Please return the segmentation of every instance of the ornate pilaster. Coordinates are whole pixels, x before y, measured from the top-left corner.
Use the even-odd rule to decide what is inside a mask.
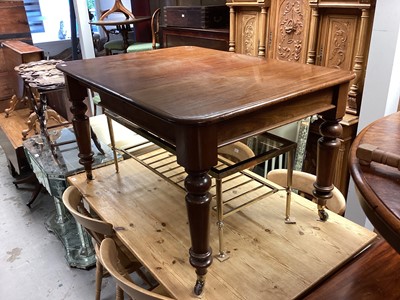
[[[357,96],[359,92],[359,83],[362,76],[363,68],[365,61],[364,55],[366,43],[369,19],[370,17],[370,12],[366,9],[362,9],[362,12],[360,25],[359,36],[357,46],[357,50],[354,62],[353,70],[356,75],[355,79],[352,82],[348,95],[348,109],[347,109],[349,113],[357,114],[359,107],[359,103],[357,103]]]
[[[317,36],[317,32],[318,20],[319,16],[317,7],[312,7],[311,22],[310,22],[309,43],[309,48],[307,56],[307,64],[315,64],[316,62],[316,52]],[[312,5],[311,2],[310,5]]]

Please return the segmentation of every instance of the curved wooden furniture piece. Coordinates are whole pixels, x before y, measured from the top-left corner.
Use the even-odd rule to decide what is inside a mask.
[[[152,15],[151,20],[151,22],[150,27],[151,25],[152,42],[136,42],[130,45],[126,50],[128,53],[131,52],[138,52],[143,51],[154,50],[160,48],[159,36],[160,26],[160,18],[161,8],[157,8]]]
[[[126,17],[126,19],[130,18],[134,19],[135,17],[132,13],[132,12],[127,9],[123,4],[121,0],[115,0],[115,2],[112,8],[108,10],[101,15],[99,20],[103,20],[108,16],[113,13],[123,13]]]
[[[400,253],[400,202],[398,201],[400,192],[400,172],[398,168],[375,161],[376,149],[370,147],[366,150],[365,143],[374,146],[379,146],[380,151],[393,154],[398,153],[400,146],[400,112],[396,113],[380,119],[367,126],[357,137],[352,146],[349,161],[349,166],[352,178],[354,180],[360,203],[368,218],[383,237]],[[367,158],[366,151],[370,151],[371,162]]]
[[[250,147],[243,143],[238,141],[232,144],[227,145],[218,149],[218,154],[223,156],[233,161],[234,162],[242,161],[249,158],[254,157],[254,153],[251,149]]]
[[[117,282],[117,286],[127,293],[132,299],[155,300],[171,300],[174,298],[167,297],[158,293],[147,290],[139,286],[132,281],[127,273],[127,272],[120,262],[116,245],[113,239],[107,238],[102,241],[100,248],[100,254],[101,260],[106,269]]]
[[[102,27],[107,35],[107,41],[104,46],[108,52],[106,54],[111,56],[113,50],[117,50],[126,52],[126,49],[135,41],[130,40],[128,36],[129,32],[133,30],[131,26],[137,23],[143,22],[151,20],[151,16],[138,16],[140,17],[121,19],[123,18],[115,19],[109,19],[94,21],[89,22],[90,24]],[[120,33],[123,39],[110,40],[109,34],[111,33],[111,30],[108,30],[107,27],[114,27],[113,32]]]
[[[298,190],[299,192],[304,193],[305,198],[311,198],[315,203],[315,198],[312,196],[314,188],[313,184],[316,180],[316,176],[312,174],[294,170],[292,178],[292,189]],[[343,195],[335,186],[332,191],[332,198],[327,200],[326,207],[330,210],[340,215],[343,215],[345,211],[346,205],[345,197]],[[287,169],[276,169],[271,171],[267,174],[267,178],[273,182],[281,186],[286,187],[287,185]]]
[[[146,282],[152,287],[152,285],[141,270],[142,264],[137,259],[118,239],[115,235],[115,231],[112,224],[94,218],[86,209],[83,202],[82,195],[77,188],[70,186],[65,191],[62,196],[64,205],[72,215],[78,223],[82,225],[91,236],[96,243],[95,247],[97,263],[96,264],[96,294],[95,299],[100,300],[103,274],[103,263],[99,255],[99,250],[101,242],[105,238],[111,239],[118,244],[118,248],[116,248],[116,254],[119,259],[119,264],[125,269],[125,274],[129,274],[135,272]],[[121,292],[117,286],[117,295],[121,294]]]

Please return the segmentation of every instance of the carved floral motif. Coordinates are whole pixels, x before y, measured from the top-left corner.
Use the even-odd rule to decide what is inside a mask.
[[[243,53],[247,55],[254,55],[254,46],[255,26],[255,17],[251,16],[253,17],[249,17],[245,20],[243,28],[244,46]]]
[[[349,22],[335,22],[333,26],[334,30],[333,35],[332,33],[331,39],[332,39],[330,43],[332,47],[332,50],[329,55],[327,66],[331,67],[340,68],[346,57],[346,51],[348,47],[348,35],[350,27],[351,26]]]
[[[279,36],[277,52],[280,59],[290,61],[299,61],[303,45],[302,44],[303,35],[304,17],[303,9],[302,5],[302,1],[299,0],[295,1],[291,0],[287,0],[282,3],[280,11],[280,15],[281,17],[279,25],[280,26],[279,31],[280,36]]]

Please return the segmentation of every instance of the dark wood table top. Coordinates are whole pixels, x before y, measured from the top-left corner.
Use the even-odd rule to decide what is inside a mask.
[[[315,300],[319,299],[330,300],[344,299],[349,300],[360,300],[400,299],[400,287],[399,283],[400,279],[400,255],[383,239],[378,239],[374,244],[359,255],[355,259],[350,261],[324,281],[320,282],[315,288],[309,290],[295,299],[301,300]]]
[[[399,155],[400,143],[400,111],[374,122],[365,128],[357,137],[353,143],[349,160],[349,168],[359,194],[360,203],[364,211],[371,222],[387,241],[400,253],[400,203],[399,199],[400,191],[400,169],[375,162],[368,165],[361,165],[356,153],[360,145],[367,144],[376,146],[383,151]]]
[[[186,46],[69,62],[56,66],[65,73],[69,96],[71,102],[80,153],[80,161],[85,167],[87,178],[92,179],[92,153],[90,143],[90,131],[85,113],[87,108],[83,103],[89,88],[99,93],[102,106],[128,120],[176,148],[177,162],[184,167],[188,175],[185,180],[187,213],[192,244],[190,251],[190,263],[196,269],[197,277],[195,294],[201,293],[208,267],[212,264],[212,250],[209,242],[211,197],[209,191],[211,183],[208,171],[217,164],[217,151],[219,147],[301,119],[318,113],[324,121],[321,126],[322,138],[319,143],[320,153],[317,160],[317,177],[315,194],[318,201],[318,209],[321,219],[327,218],[324,208],[333,188],[333,176],[340,143],[339,138],[342,132],[339,122],[345,113],[347,94],[350,80],[354,78],[354,73],[337,69],[265,59],[210,49]]]
[[[26,43],[19,40],[11,40],[7,41],[1,42],[2,47],[7,47],[18,53],[22,55],[24,54],[37,53],[41,54],[43,57],[43,50],[35,46]],[[24,61],[22,62],[27,62],[25,61]]]
[[[311,65],[290,63],[270,59],[266,60],[243,55],[195,47],[180,47],[173,49],[163,49],[142,54],[131,54],[120,57],[112,56],[66,63],[60,70],[100,91],[119,98],[128,105],[136,107],[167,121],[180,124],[204,124],[220,122],[237,116],[241,116],[285,104],[292,106],[293,99],[346,82],[353,78],[352,73],[331,68],[325,68]],[[292,121],[300,119],[304,116],[334,108],[331,97],[311,102],[304,99],[305,108],[298,104],[292,110],[304,111],[301,116],[291,116]],[[278,127],[280,116],[268,122],[270,127]],[[285,115],[290,115],[291,111],[286,111]]]

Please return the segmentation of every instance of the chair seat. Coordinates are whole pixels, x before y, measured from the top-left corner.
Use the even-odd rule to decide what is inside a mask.
[[[112,40],[108,42],[107,41],[104,45],[104,48],[108,50],[118,50],[122,51],[125,50],[123,41],[121,40]],[[130,40],[129,38],[128,43],[130,45],[134,44],[134,40]]]
[[[137,42],[133,44],[132,44],[127,48],[127,52],[139,52],[144,51],[153,50],[152,43],[146,42]],[[156,49],[160,48],[160,44],[158,43],[156,43]]]

